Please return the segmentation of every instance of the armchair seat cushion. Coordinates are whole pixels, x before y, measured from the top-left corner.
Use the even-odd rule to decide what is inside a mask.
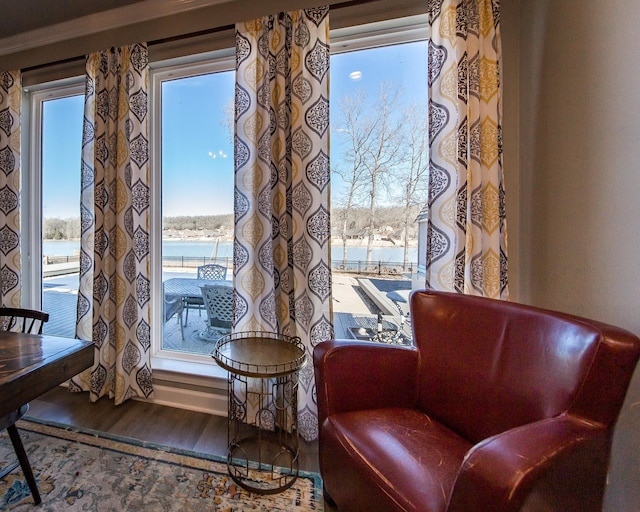
[[[377,504],[376,510],[386,511],[401,510],[417,510],[444,511],[457,473],[465,455],[473,445],[417,409],[385,408],[349,412],[333,415],[327,419],[324,428],[326,443],[321,454],[323,470],[339,481],[348,481],[349,501],[355,511],[365,509],[357,502],[358,496],[362,496],[362,503]],[[352,475],[362,475],[362,479],[354,480]]]

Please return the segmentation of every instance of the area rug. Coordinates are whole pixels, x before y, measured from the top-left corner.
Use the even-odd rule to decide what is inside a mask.
[[[318,474],[302,472],[291,488],[282,493],[269,496],[260,496],[248,492],[236,485],[228,476],[226,464],[221,458],[137,441],[107,434],[21,420],[18,426],[36,478],[43,503],[35,509],[29,489],[19,467],[0,481],[0,510],[31,511],[151,511],[199,512],[204,511],[275,511],[302,512],[323,510],[322,484]],[[0,437],[0,467],[15,460],[15,454],[5,431]]]

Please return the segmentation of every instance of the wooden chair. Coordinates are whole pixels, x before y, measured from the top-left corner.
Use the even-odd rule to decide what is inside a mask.
[[[4,477],[20,465],[33,497],[35,504],[40,504],[41,500],[37,486],[30,464],[15,423],[27,413],[30,405],[26,404],[19,409],[0,418],[0,429],[6,429],[8,433],[18,459],[15,463],[10,464],[1,471],[0,478]],[[43,327],[49,318],[49,314],[41,311],[15,308],[0,307],[0,330],[26,333],[31,334],[42,334]]]
[[[226,281],[227,267],[217,264],[207,264],[197,267],[197,279],[204,279],[214,281]],[[189,309],[198,309],[200,314],[203,309],[205,309],[202,297],[189,297],[184,299],[184,307],[186,311],[185,318],[185,326],[188,322]]]
[[[26,333],[31,334],[42,334],[43,327],[49,318],[49,314],[41,311],[16,308],[0,307],[0,330]]]

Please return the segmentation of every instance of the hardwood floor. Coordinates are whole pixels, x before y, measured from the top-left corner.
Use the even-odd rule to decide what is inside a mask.
[[[43,420],[100,431],[144,441],[226,457],[227,447],[227,421],[225,417],[213,416],[206,413],[196,412],[134,400],[130,400],[118,406],[114,406],[112,401],[104,398],[95,403],[91,403],[87,393],[70,393],[61,386],[52,390],[30,404],[29,416]],[[300,439],[300,470],[319,472],[317,441],[309,442]]]

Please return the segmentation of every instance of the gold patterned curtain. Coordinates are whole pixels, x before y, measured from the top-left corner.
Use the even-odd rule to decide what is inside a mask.
[[[430,38],[428,48],[430,175],[430,187],[428,203],[429,216],[427,242],[427,287],[496,298],[508,299],[506,225],[502,157],[502,139],[501,44],[498,0],[430,0],[428,7]]]
[[[89,390],[92,402],[107,394],[119,404],[132,397],[151,397],[153,392],[150,361],[150,337],[149,180],[147,108],[148,56],[146,43],[92,53],[86,59],[86,87],[82,153],[80,288],[78,298],[76,335],[80,338],[93,340],[96,346],[94,366],[71,381],[71,390]]]
[[[310,362],[314,345],[333,337],[331,318],[331,277],[329,257],[329,118],[328,83],[329,79],[328,6],[279,14],[236,25],[235,168],[234,331],[265,331],[301,337]],[[316,438],[318,429],[312,364],[308,364],[300,371],[298,423],[300,433],[307,441]]]
[[[20,308],[21,302],[20,199],[20,151],[21,133],[20,124],[22,89],[21,84],[21,71],[0,73],[0,285],[0,303],[5,306]]]

